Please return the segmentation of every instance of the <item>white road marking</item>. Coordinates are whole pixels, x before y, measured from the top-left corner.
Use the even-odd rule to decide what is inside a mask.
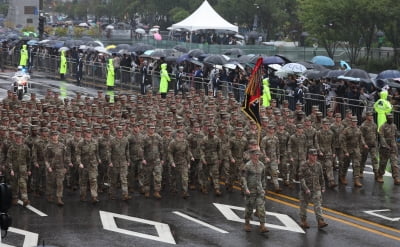
[[[290,231],[300,233],[305,233],[303,229],[292,219],[287,215],[271,212],[266,212],[267,215],[275,216],[277,219],[283,223],[283,225],[278,225],[265,223],[267,227],[282,230]],[[245,208],[223,204],[215,203],[213,203],[216,208],[229,220],[242,223],[246,223],[244,219],[239,217],[233,210],[245,211]],[[253,221],[249,221],[253,225],[259,225],[259,222]]]
[[[27,206],[26,207],[26,208],[37,214],[42,217],[48,216],[48,215],[44,213],[30,205],[29,205]],[[23,202],[20,200],[18,200],[18,204],[22,206],[23,206]]]
[[[199,220],[187,215],[182,213],[178,211],[173,211],[173,213],[189,220],[204,226],[214,230],[221,233],[230,233],[226,231],[214,226],[207,223]]]
[[[167,224],[139,218],[114,213],[105,211],[99,211],[101,220],[104,228],[106,230],[117,232],[123,234],[158,241],[163,242],[171,244],[176,244],[176,243],[170,229],[169,225]],[[156,229],[158,236],[151,235],[137,232],[129,230],[119,228],[116,224],[114,218],[118,218],[122,219],[141,223],[151,225],[153,225]]]
[[[38,245],[38,241],[39,235],[36,233],[31,232],[16,228],[11,227],[7,230],[10,232],[17,234],[23,235],[25,236],[24,241],[22,247],[29,247],[36,246]],[[3,247],[16,247],[14,246],[3,243],[2,242],[0,237],[0,246]]]
[[[379,210],[374,210],[364,211],[364,213],[369,214],[373,216],[374,216],[385,219],[386,220],[394,222],[396,221],[400,221],[400,217],[395,218],[391,218],[377,213],[375,212],[389,212],[392,210],[388,209],[383,209]]]

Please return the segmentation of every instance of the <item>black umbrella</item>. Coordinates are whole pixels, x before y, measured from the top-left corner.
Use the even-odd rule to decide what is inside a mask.
[[[133,49],[128,51],[132,51],[138,53],[144,53],[145,51],[154,49],[154,46],[146,44],[143,44],[135,46],[132,48]]]
[[[185,46],[179,45],[177,45],[172,48],[174,49],[181,52],[186,53],[189,51]]]
[[[200,49],[193,49],[189,51],[188,54],[190,57],[198,57],[203,54],[204,54],[206,53],[202,50]]]
[[[161,49],[157,49],[153,51],[150,55],[151,57],[155,58],[166,57],[167,55],[165,51],[166,50]]]
[[[128,50],[131,46],[128,44],[120,44],[115,47],[119,49],[122,50],[120,49],[124,49]]]
[[[215,65],[222,65],[227,63],[227,60],[221,55],[209,55],[211,56],[207,56],[203,61],[205,63]]]
[[[240,57],[236,59],[239,63],[244,64],[250,63],[250,61],[251,61],[253,57],[255,57],[254,55],[244,55],[240,56]],[[255,56],[257,57],[259,56]]]
[[[320,73],[321,75],[321,72],[317,70],[306,70],[308,71],[304,72],[304,76],[308,78],[309,79],[319,79],[321,78]]]
[[[242,49],[238,48],[233,48],[226,50],[224,53],[224,55],[233,56],[239,57],[240,56],[245,55],[245,53]]]
[[[387,79],[400,78],[400,71],[398,70],[386,70],[381,72],[377,75],[376,79]]]
[[[365,82],[370,83],[371,81],[370,75],[365,70],[359,69],[353,69],[346,71],[343,75],[338,77],[339,79],[343,79],[348,81],[361,82]]]
[[[343,70],[331,70],[326,74],[325,78],[329,78],[334,79],[338,78],[338,77],[343,75],[346,72]]]

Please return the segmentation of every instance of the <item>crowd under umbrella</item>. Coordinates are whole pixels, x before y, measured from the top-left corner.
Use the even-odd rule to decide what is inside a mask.
[[[314,56],[311,61],[312,63],[321,65],[326,66],[334,66],[335,64],[335,63],[332,58],[325,56]]]
[[[229,61],[222,55],[209,55],[211,56],[207,56],[203,61],[205,63],[215,65],[223,65],[227,63]]]
[[[122,50],[123,49],[127,50],[132,47],[130,46],[132,45],[126,44],[119,44],[115,47],[118,49]]]
[[[176,61],[178,64],[183,62],[186,61],[190,60],[190,58],[189,54],[185,54],[181,55],[180,57],[178,57]]]
[[[172,48],[174,49],[181,52],[186,53],[189,51],[185,46],[181,45],[177,45]]]
[[[140,43],[135,44],[132,48],[132,49],[127,50],[131,52],[132,52],[132,51],[137,53],[138,54],[142,54],[146,51],[149,50],[153,50],[154,48],[154,46],[146,44]]]
[[[376,79],[389,79],[400,78],[400,71],[398,70],[386,70],[381,72],[377,75]]]
[[[371,79],[370,75],[365,70],[359,69],[353,69],[346,71],[343,75],[338,77],[338,79],[341,79],[354,82],[361,82],[370,83],[372,82]]]
[[[307,78],[311,80],[316,80],[321,78],[321,72],[317,70],[308,70],[306,71],[305,71],[303,75]]]
[[[344,75],[345,71],[343,70],[329,70],[329,71],[324,78],[336,79],[340,76]]]
[[[247,64],[251,63],[252,58],[256,56],[254,55],[250,55],[251,54],[247,55],[243,55],[235,59],[240,63],[243,64]]]
[[[285,64],[285,62],[281,57],[275,56],[266,56],[264,57],[263,55],[263,63],[264,65],[273,64]]]
[[[287,64],[283,65],[281,69],[283,70],[297,74],[299,74],[303,73],[307,70],[306,67],[298,63],[289,63]]]

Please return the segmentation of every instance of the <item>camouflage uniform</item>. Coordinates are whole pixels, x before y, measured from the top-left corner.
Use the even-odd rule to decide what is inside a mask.
[[[162,175],[162,165],[164,162],[163,158],[163,154],[162,137],[155,133],[150,135],[148,134],[144,136],[143,143],[143,147],[144,159],[146,162],[146,164],[143,164],[143,187],[146,197],[148,197],[150,192],[150,186],[151,178],[153,177],[154,192],[154,196],[158,198],[159,197],[159,193],[161,189]],[[149,128],[154,128],[154,126],[150,126]]]
[[[78,143],[82,140],[82,137],[74,135],[74,136],[67,140],[66,147],[67,155],[71,161],[72,165],[72,166],[68,167],[67,174],[66,173],[67,182],[67,186],[71,186],[75,191],[78,188],[79,182],[78,164],[76,160],[76,147]],[[81,132],[81,128],[77,128],[76,127],[75,132]]]
[[[219,179],[219,166],[221,158],[223,154],[222,153],[221,141],[215,134],[215,127],[208,127],[209,134],[203,138],[201,145],[201,159],[203,164],[202,166],[201,179],[200,183],[201,183],[203,193],[207,193],[209,185],[209,178],[211,177],[216,194],[219,195],[221,194],[220,190]]]
[[[198,133],[194,132],[188,135],[187,139],[189,143],[191,153],[192,153],[194,159],[195,160],[191,162],[191,164],[189,171],[189,185],[192,189],[196,189],[196,184],[200,184],[200,173],[202,169],[201,156],[201,143],[204,137],[204,135],[199,131]],[[200,128],[199,124],[197,128]]]
[[[64,204],[62,202],[63,192],[63,184],[66,172],[66,164],[70,162],[70,161],[66,154],[66,149],[65,145],[59,142],[50,141],[45,149],[46,178],[46,193],[49,201],[53,201],[52,197],[55,193],[58,200],[57,202],[60,206]],[[56,135],[56,133],[52,133],[52,135]]]
[[[168,150],[168,159],[171,166],[171,171],[172,177],[171,186],[173,190],[176,190],[177,184],[177,179],[178,181],[180,176],[181,182],[183,194],[184,197],[187,197],[188,184],[188,180],[189,166],[192,155],[190,151],[189,144],[187,140],[182,138],[177,137],[169,143]],[[180,130],[177,132],[182,131],[183,133],[183,130]]]
[[[334,151],[336,158],[333,159],[334,163],[333,166],[336,167],[343,167],[343,162],[344,158],[343,149],[341,146],[341,134],[345,127],[344,126],[341,122],[337,123],[336,121],[332,124],[331,124],[330,128],[334,135],[335,140],[334,143]],[[340,113],[336,113],[335,116],[335,118],[337,118],[341,117]],[[337,158],[337,162],[336,160]]]
[[[329,186],[332,188],[336,186],[335,181],[334,183],[333,167],[332,163],[333,159],[333,147],[335,139],[334,136],[333,132],[329,129],[324,129],[324,127],[321,130],[317,131],[315,138],[316,148],[319,153],[319,157],[320,163],[322,163],[323,170],[327,177],[329,182]],[[329,128],[329,122],[325,119],[322,124],[327,126],[325,128]]]
[[[339,172],[339,179],[342,184],[346,184],[345,178],[351,161],[352,162],[354,183],[356,187],[361,187],[362,185],[359,180],[360,172],[360,163],[361,155],[360,151],[361,145],[364,146],[366,145],[361,131],[357,125],[353,126],[357,121],[357,117],[353,117],[352,122],[353,122],[351,126],[346,128],[342,133],[341,137],[341,146],[343,147],[343,151],[345,155],[344,163],[342,168]]]
[[[288,141],[290,136],[288,132],[286,130],[280,131],[282,130],[278,130],[276,133],[277,138],[278,136],[280,154],[279,161],[280,161],[278,166],[280,173],[280,174],[284,181],[285,185],[288,185],[289,179],[289,167],[287,154],[288,146]],[[282,124],[284,123],[280,123],[278,124]]]
[[[105,187],[104,183],[110,183],[108,175],[108,166],[111,162],[110,157],[112,136],[109,134],[106,135],[104,134],[98,139],[98,143],[99,157],[101,162],[98,166],[98,192],[103,192],[103,191]],[[109,129],[108,125],[107,127],[102,128],[104,129],[107,128]]]
[[[230,149],[230,137],[231,137],[226,131],[226,126],[219,126],[218,129],[219,130],[218,137],[221,141],[221,153],[226,154],[221,157],[220,165],[219,169],[220,179],[225,181],[226,182],[230,167],[230,156],[231,158]]]
[[[89,183],[90,192],[93,202],[97,202],[97,198],[98,194],[97,195],[98,183],[97,185],[98,167],[100,161],[101,161],[99,157],[98,142],[92,139],[93,138],[88,139],[84,138],[83,140],[79,142],[77,146],[76,152],[77,163],[80,164],[79,173],[80,196],[82,201],[86,201],[87,184]],[[82,163],[83,167],[80,167]]]
[[[302,133],[297,132],[291,136],[290,137],[288,143],[288,156],[290,157],[291,163],[292,168],[291,166],[290,178],[291,182],[298,179],[298,173],[300,164],[304,162],[306,159],[307,148],[306,145],[306,138],[304,134]],[[298,125],[297,128],[302,128],[302,125]]]
[[[13,190],[12,196],[15,204],[19,193],[21,194],[21,198],[24,202],[25,205],[29,204],[27,190],[28,174],[30,171],[30,164],[31,160],[30,151],[27,145],[21,142],[20,144],[14,143],[8,150],[7,155],[7,159],[8,169],[14,173],[10,178],[10,183]],[[18,133],[19,137],[22,138],[22,133]]]
[[[33,163],[32,172],[31,178],[32,176],[32,190],[36,193],[44,193],[46,184],[45,178],[46,179],[45,173],[46,175],[45,156],[45,149],[47,145],[49,142],[48,137],[41,137],[40,139],[35,142],[34,143],[32,150],[32,159]]]
[[[108,175],[111,181],[109,192],[111,199],[115,199],[116,189],[117,191],[118,178],[121,183],[122,194],[123,200],[129,199],[128,192],[128,180],[127,182],[129,159],[129,146],[127,137],[121,136],[122,137],[115,136],[111,141],[110,159],[112,164],[108,170]],[[117,126],[117,131],[123,131],[121,126]]]
[[[300,216],[302,223],[306,223],[307,213],[307,208],[310,201],[314,204],[314,212],[318,223],[323,222],[322,203],[322,193],[325,189],[325,184],[323,172],[321,164],[318,162],[313,163],[308,160],[301,164],[299,171],[300,187],[300,192],[299,196],[300,200]],[[309,149],[309,153],[311,152],[315,155],[317,155],[317,150],[313,149]]]
[[[380,127],[379,133],[380,143],[380,160],[378,174],[379,172],[379,182],[383,182],[382,176],[384,175],[388,160],[390,160],[392,176],[396,185],[400,185],[400,177],[398,165],[398,150],[396,141],[396,137],[397,127],[393,122],[389,124],[389,121],[393,121],[393,117],[391,114],[387,116],[388,121]]]
[[[372,166],[376,178],[378,175],[377,170],[378,172],[379,164],[377,157],[378,153],[377,147],[378,149],[378,145],[377,140],[378,140],[377,131],[377,125],[372,121],[366,120],[361,124],[360,128],[366,143],[368,146],[368,148],[363,148],[361,152],[360,174],[361,178],[363,175],[363,173],[368,155],[368,153],[370,154]],[[372,115],[372,112],[368,112],[367,115],[368,116]]]
[[[236,136],[230,139],[230,147],[231,161],[232,159],[236,162],[230,164],[230,168],[227,173],[226,176],[226,186],[230,191],[235,180],[240,181],[240,177],[241,175],[240,171],[244,168],[245,163],[244,162],[244,153],[247,147],[246,146],[247,141],[246,137],[242,136],[236,134]],[[240,128],[236,128],[236,132],[242,132],[243,134],[243,129],[239,127]]]
[[[262,139],[261,144],[261,150],[268,161],[266,159],[265,161],[267,173],[271,174],[271,178],[275,188],[275,191],[279,192],[280,191],[278,179],[278,174],[279,172],[278,168],[280,153],[279,146],[279,140],[277,136],[276,136],[274,132],[270,133],[271,129],[266,136]],[[275,128],[275,125],[270,124],[269,123],[268,128]]]
[[[242,171],[242,182],[245,191],[249,191],[251,194],[246,194],[245,199],[245,211],[244,215],[246,222],[250,221],[253,213],[253,210],[255,207],[260,223],[265,223],[265,191],[266,187],[265,172],[265,168],[264,164],[260,161],[256,162],[256,163],[250,160],[245,165]]]
[[[133,191],[135,186],[137,180],[137,182],[140,189],[143,185],[142,178],[139,177],[140,172],[142,168],[143,155],[143,151],[142,146],[143,138],[142,134],[133,132],[128,136],[129,148],[130,160],[131,164],[128,170],[128,183],[129,191]]]

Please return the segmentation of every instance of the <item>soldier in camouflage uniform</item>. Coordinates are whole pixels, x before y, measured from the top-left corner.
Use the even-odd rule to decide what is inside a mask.
[[[62,200],[63,194],[63,184],[66,172],[66,164],[71,163],[66,153],[66,149],[65,145],[58,141],[58,131],[52,131],[50,141],[48,145],[46,146],[45,151],[46,179],[46,189],[47,199],[49,202],[53,201],[54,194],[56,194],[57,200],[57,205],[62,206],[65,204]]]
[[[315,144],[314,142],[315,138],[316,130],[312,125],[312,122],[310,118],[308,116],[304,121],[304,134],[306,138],[306,151],[311,148],[315,148]]]
[[[308,160],[302,163],[299,170],[300,188],[300,217],[301,221],[300,226],[304,228],[308,228],[310,227],[307,221],[307,208],[310,201],[314,204],[314,211],[318,224],[318,228],[322,228],[328,225],[323,219],[322,206],[322,195],[325,191],[325,184],[323,172],[321,164],[317,161],[317,157],[318,153],[316,149],[309,149],[308,154]]]
[[[335,139],[333,132],[329,128],[331,123],[327,120],[323,120],[322,124],[322,129],[316,132],[315,138],[316,148],[319,153],[319,158],[323,168],[324,173],[328,179],[330,188],[334,188],[338,185],[334,182],[333,168],[332,162],[335,155],[333,152],[333,147]]]
[[[163,154],[162,137],[155,132],[155,127],[152,123],[148,125],[147,135],[144,136],[142,149],[143,149],[144,158],[142,162],[143,166],[142,173],[143,171],[143,186],[146,198],[149,198],[150,194],[150,183],[153,176],[154,193],[153,196],[157,199],[161,199],[160,190],[161,192],[162,172],[162,167],[164,163]]]
[[[379,175],[377,181],[383,184],[383,176],[385,173],[386,166],[388,161],[390,160],[392,176],[394,180],[394,185],[400,185],[400,177],[398,163],[398,150],[396,140],[397,128],[393,121],[393,115],[388,113],[387,118],[387,122],[383,124],[380,128],[379,132],[380,148],[380,158],[379,169],[378,171]]]
[[[208,135],[203,138],[201,145],[201,159],[203,164],[201,174],[201,180],[202,192],[206,194],[208,193],[209,181],[210,176],[215,190],[215,195],[220,196],[221,194],[219,182],[219,167],[221,158],[223,154],[222,153],[221,141],[215,134],[215,127],[211,126],[208,129]]]
[[[275,134],[275,125],[270,123],[269,125],[268,123],[268,131],[267,135],[263,138],[262,139],[260,148],[265,157],[266,170],[269,175],[270,173],[273,184],[274,184],[275,192],[279,192],[281,191],[278,180],[278,175],[279,171],[278,168],[280,153],[279,147],[280,147],[278,138]]]
[[[299,124],[295,126],[297,127],[296,133],[291,136],[290,137],[288,143],[288,154],[290,161],[291,165],[290,180],[291,185],[293,188],[292,184],[293,180],[298,180],[298,173],[300,164],[304,162],[306,159],[307,148],[306,145],[306,138],[303,132],[303,124]]]
[[[33,143],[32,154],[32,161],[33,165],[32,170],[32,189],[36,197],[45,192],[46,183],[45,179],[46,177],[45,154],[44,152],[46,147],[49,142],[49,132],[47,128],[42,128],[41,130],[40,139]]]
[[[223,155],[221,160],[220,169],[219,167],[220,179],[224,180],[225,184],[226,182],[227,173],[229,173],[230,163],[230,156],[231,158],[230,149],[230,137],[231,137],[226,131],[227,126],[221,124],[218,128],[218,137],[221,141],[221,147]]]
[[[163,155],[162,160],[166,161],[163,165],[162,170],[162,187],[163,189],[171,185],[172,171],[171,165],[170,162],[171,162],[168,158],[168,147],[174,138],[172,134],[173,130],[170,126],[168,126],[164,128],[164,133],[162,136],[162,153]],[[170,188],[171,192],[176,193],[176,186],[171,186]],[[184,130],[183,128],[182,128],[175,131],[174,136],[178,135],[177,134],[177,131],[180,130]]]
[[[342,132],[341,145],[343,148],[344,156],[345,154],[344,164],[342,168],[339,172],[339,181],[343,184],[347,184],[346,177],[348,169],[350,162],[352,162],[353,170],[353,178],[355,187],[362,187],[360,180],[360,162],[361,156],[360,149],[363,147],[368,148],[364,140],[364,138],[357,124],[357,117],[352,117],[352,122],[350,127],[348,127]]]
[[[244,228],[247,233],[251,231],[250,219],[251,220],[254,208],[255,208],[260,222],[260,232],[268,232],[268,230],[265,226],[265,191],[266,187],[265,174],[265,167],[261,161],[259,161],[259,155],[262,153],[257,149],[253,149],[255,150],[250,150],[250,160],[245,165],[242,171],[242,176],[241,178],[245,193],[245,226]]]
[[[108,174],[111,182],[109,192],[110,198],[115,201],[116,197],[116,191],[118,182],[118,178],[121,182],[122,196],[122,200],[126,201],[132,198],[128,193],[128,181],[127,181],[129,161],[129,145],[127,137],[124,136],[124,130],[122,126],[117,126],[116,131],[116,135],[111,141],[110,159],[111,163],[109,165]]]
[[[104,191],[105,187],[105,183],[110,183],[108,175],[108,166],[111,162],[110,157],[112,136],[110,134],[110,129],[108,125],[106,125],[102,126],[103,135],[98,139],[98,143],[99,157],[101,162],[98,166],[98,192],[101,193]]]
[[[201,143],[204,137],[204,136],[200,130],[200,124],[198,123],[194,123],[193,128],[193,132],[188,135],[187,139],[189,143],[190,150],[194,159],[191,163],[189,171],[189,188],[195,191],[197,183],[198,184],[200,184],[200,172],[202,168],[201,157]]]
[[[143,184],[141,178],[139,178],[140,170],[142,169],[143,151],[142,146],[143,136],[140,132],[139,124],[135,123],[133,127],[133,131],[131,131],[131,133],[128,138],[130,159],[131,164],[128,171],[128,183],[129,191],[133,193],[136,182],[138,183],[139,188],[143,189],[142,188]]]
[[[283,122],[279,122],[281,123],[278,123],[278,129],[276,133],[277,138],[278,136],[280,153],[279,162],[280,160],[278,167],[280,174],[283,180],[285,185],[289,185],[289,167],[287,153],[288,146],[288,141],[290,136],[288,132],[285,130],[285,126]]]
[[[377,157],[378,153],[377,151],[378,145],[377,125],[374,123],[373,118],[373,112],[367,112],[366,115],[366,120],[361,124],[360,129],[362,133],[366,143],[368,145],[368,149],[363,148],[361,152],[360,173],[360,177],[362,178],[368,154],[370,154],[371,160],[372,165],[375,176],[375,181],[379,175],[378,172],[379,165]]]
[[[13,191],[12,196],[12,204],[16,206],[17,202],[19,193],[21,194],[21,198],[25,207],[30,203],[28,199],[27,185],[28,181],[28,177],[31,173],[30,169],[30,165],[31,157],[30,150],[27,145],[23,143],[23,135],[20,131],[15,134],[15,143],[8,149],[7,156],[7,162],[11,177],[10,181],[11,187]]]
[[[168,150],[168,159],[171,166],[172,181],[171,186],[176,192],[177,180],[181,179],[182,193],[182,197],[185,199],[189,197],[188,190],[188,177],[190,162],[191,160],[194,161],[194,159],[191,153],[188,141],[184,137],[186,132],[182,129],[178,129],[175,138],[169,143]]]
[[[98,142],[92,138],[92,131],[90,128],[86,128],[84,134],[84,138],[78,143],[76,151],[77,153],[77,162],[79,165],[79,173],[80,195],[80,201],[86,201],[87,184],[89,183],[89,187],[92,199],[92,203],[99,203],[97,191],[98,187],[97,181],[98,171],[98,166],[101,162],[99,157]]]
[[[341,114],[336,112],[335,117],[335,123],[331,124],[330,128],[333,133],[335,138],[334,145],[334,151],[336,158],[333,159],[333,167],[336,169],[342,167],[343,167],[343,163],[344,157],[343,150],[341,146],[341,142],[340,140],[342,131],[344,130],[344,126],[341,121]],[[337,157],[337,162],[336,160]]]
[[[228,191],[232,191],[234,181],[236,180],[240,181],[240,172],[244,167],[245,163],[244,162],[244,153],[247,147],[246,148],[247,139],[243,136],[244,130],[240,127],[236,127],[235,132],[235,137],[231,138],[230,143],[230,155],[231,153],[230,162],[230,166],[228,172],[227,170],[226,179],[226,187]]]
[[[71,162],[69,165],[66,176],[67,182],[67,186],[72,187],[73,191],[77,190],[79,184],[79,180],[78,167],[79,165],[76,160],[76,146],[82,139],[82,134],[80,126],[75,128],[74,136],[67,140],[66,149],[67,153],[65,153],[69,156],[69,160],[71,160]]]

